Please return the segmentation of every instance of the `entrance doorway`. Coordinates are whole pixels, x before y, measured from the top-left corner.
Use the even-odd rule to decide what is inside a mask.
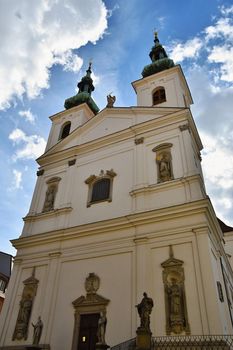
[[[98,322],[100,315],[99,313],[94,313],[92,314],[81,314],[80,317],[79,339],[78,342],[78,350],[95,350],[95,346],[97,341],[97,336]]]

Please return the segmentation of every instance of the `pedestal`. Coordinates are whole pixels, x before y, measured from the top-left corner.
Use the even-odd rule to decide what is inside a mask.
[[[111,346],[106,345],[108,344],[96,343],[96,350],[106,350]]]
[[[139,327],[136,332],[137,336],[136,337],[136,350],[149,350],[151,347],[151,339],[152,333],[149,331]]]

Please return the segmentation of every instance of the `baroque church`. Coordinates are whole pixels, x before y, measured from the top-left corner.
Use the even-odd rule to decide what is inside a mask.
[[[28,214],[24,218],[24,228],[20,237],[11,241],[17,252],[0,322],[0,349],[103,350],[108,348],[127,349],[127,344],[137,349],[151,349],[160,339],[161,344],[169,339],[181,339],[203,341],[208,337],[209,341],[228,341],[233,333],[233,273],[232,269],[233,241],[233,230],[218,219],[206,191],[201,166],[201,156],[202,144],[190,108],[192,97],[182,69],[169,58],[155,33],[153,46],[149,55],[152,62],[143,68],[142,77],[132,83],[137,97],[137,106],[114,107],[115,97],[109,94],[107,107],[100,111],[91,96],[94,89],[90,64],[85,75],[78,84],[79,92],[65,101],[65,110],[50,117],[52,123],[45,153],[37,159],[39,165],[37,181]]]

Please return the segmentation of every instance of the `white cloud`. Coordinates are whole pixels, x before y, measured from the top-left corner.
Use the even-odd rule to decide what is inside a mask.
[[[207,192],[211,199],[215,208],[217,215],[221,217],[223,221],[226,221],[233,226],[232,216],[233,198],[233,122],[232,118],[233,100],[233,89],[228,87],[221,86],[221,89],[215,86],[216,82],[214,81],[208,65],[199,66],[195,63],[194,67],[190,67],[186,76],[194,99],[194,103],[192,110],[203,144],[204,148],[202,152],[202,165]]]
[[[227,39],[232,39],[233,37],[233,27],[231,23],[231,19],[229,18],[219,18],[221,19],[217,20],[216,24],[211,26],[207,27],[204,31],[206,35],[206,40],[209,41],[209,40],[223,37]]]
[[[66,71],[69,71],[78,72],[81,68],[83,64],[83,60],[78,56],[75,54],[73,54],[71,50],[68,50],[68,51],[59,56],[59,55],[54,59],[54,63],[63,65],[63,69]]]
[[[202,41],[198,38],[194,38],[190,40],[189,40],[185,43],[174,43],[170,49],[169,48],[170,56],[175,62],[182,62],[184,59],[189,58],[194,58],[198,56],[199,52],[203,45]]]
[[[8,187],[9,192],[10,191],[13,191],[24,188],[22,186],[22,172],[19,171],[15,169],[13,169],[12,174],[13,177],[12,182],[10,187]]]
[[[13,144],[18,147],[14,155],[13,156],[13,160],[15,161],[19,159],[34,159],[40,156],[44,151],[46,145],[46,141],[41,136],[37,135],[31,135],[29,136],[25,134],[22,130],[17,128],[13,130],[9,136],[9,140],[13,141]]]
[[[209,62],[220,63],[220,71],[219,78],[224,81],[229,82],[233,82],[233,48],[228,45],[225,44],[224,46],[214,46],[211,51],[211,52],[208,57]]]
[[[221,6],[220,9],[221,13],[224,15],[226,15],[233,14],[233,5],[229,7],[225,6]]]
[[[9,0],[6,2],[0,2],[0,27],[1,35],[0,58],[0,78],[2,90],[0,96],[0,109],[9,107],[9,103],[16,98],[20,98],[24,93],[30,98],[34,98],[40,93],[41,89],[49,87],[50,68],[59,61],[65,67],[63,69],[77,71],[82,66],[82,60],[78,56],[73,54],[71,50],[79,48],[89,42],[95,43],[103,34],[107,27],[107,10],[104,4],[101,0],[55,0],[28,1],[27,0]]]
[[[15,189],[22,189],[22,184],[21,186],[22,180],[22,172],[19,171],[15,169],[13,169],[14,182],[13,185]]]
[[[18,114],[23,117],[25,118],[25,120],[33,124],[35,123],[36,117],[31,111],[30,109],[26,110],[23,110],[19,111],[19,113]]]

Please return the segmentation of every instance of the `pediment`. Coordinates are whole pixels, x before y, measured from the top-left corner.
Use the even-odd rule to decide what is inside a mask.
[[[181,266],[183,265],[183,261],[175,258],[173,257],[171,257],[161,264],[162,267],[165,268],[177,266]]]
[[[86,296],[87,297],[81,296],[72,302],[73,306],[76,308],[83,306],[88,306],[93,305],[91,306],[97,305],[101,305],[105,306],[109,303],[109,299],[107,299],[102,296],[98,294],[93,294],[92,292],[91,294],[87,294]]]
[[[78,127],[74,130],[65,138],[60,141],[41,156],[38,160],[48,155],[69,149],[80,145],[84,145],[90,142],[121,131],[129,129],[136,125],[155,119],[159,118],[161,116],[173,113],[178,111],[179,109],[168,108],[164,109],[162,108],[140,107],[135,107],[125,108],[118,107],[120,108],[106,108],[89,120],[83,125]]]

